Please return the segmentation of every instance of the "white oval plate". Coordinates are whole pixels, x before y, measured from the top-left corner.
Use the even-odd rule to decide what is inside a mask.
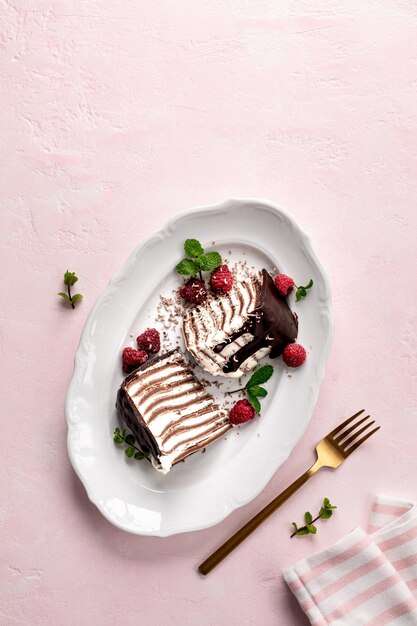
[[[112,280],[93,308],[86,322],[75,359],[74,374],[67,394],[65,411],[68,424],[68,447],[70,459],[91,500],[108,520],[123,530],[138,534],[163,536],[205,528],[219,522],[235,509],[253,499],[265,486],[290,453],[304,432],[314,409],[332,338],[329,283],[307,237],[286,213],[267,202],[256,200],[230,200],[218,206],[193,209],[180,214],[170,221],[165,228],[141,243],[131,255],[123,268]],[[307,349],[308,357],[303,367],[289,373],[280,358],[273,361],[274,375],[268,384],[269,394],[262,402],[262,416],[227,434],[226,440],[213,443],[204,454],[198,453],[173,468],[168,475],[161,475],[148,463],[129,460],[114,443],[112,434],[118,422],[115,407],[116,392],[122,380],[120,354],[123,346],[134,345],[134,339],[142,329],[154,325],[159,294],[168,294],[181,283],[173,267],[181,257],[185,238],[199,238],[207,249],[215,241],[215,248],[231,259],[245,258],[257,268],[278,269],[304,284],[312,277],[315,282],[306,299],[295,305],[293,294],[289,306],[299,314],[299,342]]]

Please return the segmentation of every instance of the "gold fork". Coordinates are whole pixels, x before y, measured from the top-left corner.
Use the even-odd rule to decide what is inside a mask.
[[[317,460],[311,467],[278,496],[267,505],[202,563],[197,570],[205,576],[216,566],[263,522],[288,499],[310,478],[322,467],[335,468],[339,467],[350,455],[355,450],[378,430],[379,426],[369,431],[369,427],[374,424],[376,420],[368,421],[370,414],[359,420],[355,421],[365,410],[363,409],[343,422],[333,430],[317,444],[316,449]],[[345,429],[350,423],[350,427]],[[363,424],[362,428],[357,428]]]

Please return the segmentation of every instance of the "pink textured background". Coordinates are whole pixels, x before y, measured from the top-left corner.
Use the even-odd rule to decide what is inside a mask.
[[[0,150],[1,222],[1,363],[0,624],[48,625],[136,624],[293,626],[307,622],[281,580],[280,569],[365,522],[373,493],[416,496],[416,381],[417,9],[414,0],[369,2],[332,0],[165,0],[0,0],[0,72],[2,93]],[[67,458],[63,404],[79,336],[90,307],[134,246],[178,211],[194,205],[215,203],[232,196],[266,197],[286,208],[312,236],[313,244],[332,280],[335,338],[318,405],[306,435],[262,494],[215,528],[165,539],[134,537],[113,528],[90,503]],[[312,446],[332,425],[364,404],[384,427],[378,436],[336,473],[321,473],[206,580],[196,574],[196,564],[312,462]],[[340,509],[331,521],[321,523],[318,537],[290,540],[288,524],[307,508],[316,509],[323,495],[335,500]],[[77,271],[85,301],[76,311],[66,310],[56,295],[66,268]]]

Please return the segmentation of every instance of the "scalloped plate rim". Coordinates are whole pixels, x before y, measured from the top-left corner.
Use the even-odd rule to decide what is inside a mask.
[[[221,522],[235,510],[249,503],[261,493],[279,468],[288,458],[291,452],[303,435],[311,419],[317,400],[333,338],[334,326],[331,310],[331,285],[327,274],[312,247],[310,238],[289,213],[271,202],[260,198],[247,198],[235,197],[218,204],[194,207],[181,211],[168,220],[162,228],[141,240],[132,251],[119,271],[115,273],[92,307],[85,322],[74,359],[74,369],[65,400],[65,415],[68,427],[67,440],[67,449],[73,469],[83,485],[89,499],[109,522],[121,530],[137,535],[166,537],[176,534],[196,531],[211,527]],[[224,502],[220,514],[202,522],[173,527],[165,522],[163,529],[146,531],[128,527],[114,518],[94,495],[94,488],[83,475],[76,461],[72,444],[71,401],[76,388],[79,384],[79,374],[83,364],[86,340],[89,335],[94,319],[105,301],[116,292],[118,283],[128,277],[132,265],[139,253],[155,239],[167,237],[175,224],[181,220],[196,213],[209,213],[226,211],[237,203],[254,203],[281,215],[298,235],[309,257],[315,264],[322,277],[327,307],[322,307],[328,326],[326,342],[322,349],[322,358],[314,371],[315,376],[310,405],[309,415],[289,446],[281,453],[281,461],[277,468],[273,466],[259,478],[257,488],[246,498],[237,500],[232,498]]]

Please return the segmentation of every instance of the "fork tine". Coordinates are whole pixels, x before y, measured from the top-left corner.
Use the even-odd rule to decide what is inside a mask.
[[[357,413],[346,420],[327,435],[327,437],[332,437],[337,434],[346,426],[353,420],[360,415],[366,410],[364,409],[363,409]]]
[[[372,421],[368,423],[360,429],[352,434],[347,440],[340,444],[339,444],[345,451],[348,446],[356,441],[360,435],[364,432],[371,426],[375,423],[375,420],[372,420]]]
[[[371,416],[367,415],[352,426],[348,429],[336,437],[334,437],[334,442],[339,442],[348,435],[352,432],[361,424],[367,419]]]
[[[358,441],[347,450],[346,449],[345,453],[347,456],[349,455],[361,445],[370,437],[377,431],[380,429],[380,425],[374,429],[368,433],[363,438]]]

